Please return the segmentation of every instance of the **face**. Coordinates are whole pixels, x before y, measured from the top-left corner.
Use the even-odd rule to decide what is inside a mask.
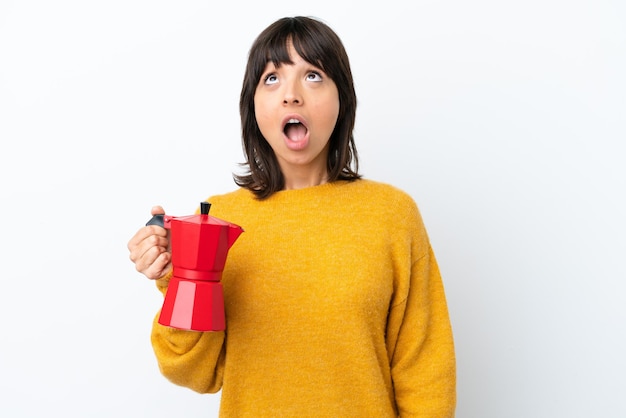
[[[293,64],[283,64],[278,68],[270,61],[267,65],[256,88],[254,99],[256,119],[261,132],[275,153],[284,176],[287,188],[294,188],[320,184],[326,181],[327,175],[326,163],[329,149],[329,140],[336,124],[340,108],[338,90],[333,80],[317,67],[307,62],[298,55],[293,46],[289,44],[289,53]]]

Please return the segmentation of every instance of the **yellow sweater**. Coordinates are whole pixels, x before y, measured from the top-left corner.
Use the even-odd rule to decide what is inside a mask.
[[[245,231],[230,249],[222,281],[225,295],[226,331],[201,333],[164,327],[153,321],[152,343],[162,374],[174,383],[205,394],[221,390],[221,417],[334,417],[381,418],[398,416],[441,418],[454,416],[456,388],[453,338],[440,273],[416,205],[408,195],[394,187],[368,180],[338,182],[297,190],[281,191],[264,201],[255,200],[250,192],[243,189],[211,198],[211,215],[242,226]],[[163,292],[167,282],[166,278],[157,282]]]

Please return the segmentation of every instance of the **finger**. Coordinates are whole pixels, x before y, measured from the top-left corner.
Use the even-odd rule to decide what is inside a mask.
[[[145,227],[143,227],[137,231],[131,238],[128,242],[127,245],[128,250],[132,253],[137,246],[146,238],[147,234],[145,230]]]
[[[162,252],[154,261],[143,273],[147,278],[154,280],[158,279],[164,276],[168,272],[171,267],[171,254],[168,252]]]
[[[149,245],[161,245],[167,248],[167,243],[163,243],[162,239],[167,239],[168,231],[163,228],[155,225],[151,225],[140,228],[130,240],[127,244],[128,250],[132,253],[136,251],[137,247],[143,247],[145,251]],[[140,256],[141,254],[136,255]]]
[[[166,236],[155,234],[150,234],[137,243],[129,244],[130,254],[130,259],[136,263],[146,259],[145,263],[152,263],[159,254],[168,250],[169,241]]]
[[[156,246],[150,246],[146,251],[139,255],[139,250],[133,254],[131,260],[135,259],[134,260],[136,270],[144,274],[155,262],[161,254],[166,253],[166,251],[164,248]]]

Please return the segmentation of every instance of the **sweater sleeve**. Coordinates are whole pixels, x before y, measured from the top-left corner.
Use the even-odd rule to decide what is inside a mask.
[[[151,342],[161,373],[174,384],[186,387],[200,393],[214,393],[221,390],[224,364],[224,331],[214,332],[201,332],[180,330],[158,324],[158,312],[153,321],[151,337]],[[167,280],[160,280],[157,285],[163,294],[167,288]]]
[[[409,284],[401,299],[393,304],[388,315],[387,338],[387,345],[390,358],[392,377],[399,416],[403,418],[415,417],[444,418],[454,417],[456,404],[456,368],[453,338],[441,276],[432,250],[428,244],[426,254],[411,263]]]

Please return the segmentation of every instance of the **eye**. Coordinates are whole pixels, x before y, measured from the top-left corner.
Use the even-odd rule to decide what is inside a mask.
[[[308,81],[321,82],[323,79],[320,73],[316,71],[312,71],[308,73],[306,77]]]
[[[278,79],[276,75],[277,74],[271,73],[264,77],[264,84],[269,85],[274,84],[278,82]]]

